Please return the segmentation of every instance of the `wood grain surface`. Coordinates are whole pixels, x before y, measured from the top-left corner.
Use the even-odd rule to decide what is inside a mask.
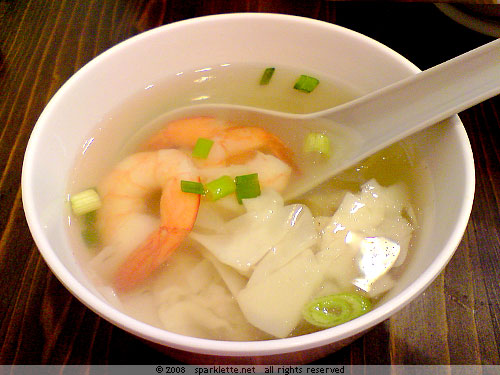
[[[158,364],[178,363],[139,339],[110,324],[85,307],[65,289],[48,268],[34,244],[24,217],[20,181],[24,152],[31,132],[44,106],[67,79],[92,58],[121,41],[146,30],[178,20],[210,14],[234,12],[274,12],[300,15],[339,24],[374,38],[394,49],[424,69],[485,43],[493,39],[452,22],[431,3],[396,3],[271,0],[40,0],[0,0],[0,364]],[[459,114],[470,138],[475,158],[477,183],[475,201],[467,231],[451,262],[425,293],[389,320],[385,321],[347,347],[316,362],[322,364],[500,364],[500,131],[500,97],[496,97]]]

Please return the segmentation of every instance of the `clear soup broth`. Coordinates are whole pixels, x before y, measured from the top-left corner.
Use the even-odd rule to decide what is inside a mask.
[[[377,302],[397,281],[412,253],[412,245],[418,236],[420,211],[431,187],[424,166],[416,162],[411,147],[403,141],[376,154],[293,201],[283,201],[280,190],[287,184],[292,184],[297,172],[266,148],[225,160],[223,166],[194,161],[203,185],[223,175],[258,173],[261,191],[259,196],[239,203],[232,194],[215,201],[202,195],[193,226],[181,243],[146,279],[125,290],[116,287],[113,281],[117,270],[163,223],[160,205],[173,208],[183,207],[184,201],[166,203],[161,199],[162,187],[151,188],[144,194],[123,187],[130,179],[114,183],[120,193],[105,193],[103,207],[89,220],[96,220],[97,236],[88,247],[80,234],[90,225],[85,218],[70,214],[69,227],[78,257],[96,286],[111,303],[135,318],[176,333],[217,340],[264,340],[306,334],[332,325],[317,323],[312,316],[325,303],[333,303],[331,310],[338,313],[338,296],[346,295],[366,301],[373,309]],[[265,66],[221,64],[178,73],[158,83],[152,83],[103,118],[84,142],[68,188],[70,195],[95,186],[98,192],[109,191],[105,182],[124,158],[136,153],[151,132],[162,128],[161,116],[175,108],[202,103],[223,103],[240,104],[296,113],[314,112],[347,102],[360,95],[355,88],[331,78],[287,67],[277,67],[268,85],[258,84]],[[306,93],[292,88],[300,73],[315,76],[321,82],[312,92]],[[294,158],[302,170],[324,157],[305,153],[294,145]],[[125,172],[135,178],[149,179],[148,170],[142,160],[132,165],[138,172]],[[124,190],[136,194],[124,203],[116,199]],[[177,147],[188,158],[192,151],[184,145]],[[341,147],[343,142],[332,140],[332,148]],[[290,139],[278,131],[273,134],[281,139]],[[114,216],[103,216],[112,211]]]

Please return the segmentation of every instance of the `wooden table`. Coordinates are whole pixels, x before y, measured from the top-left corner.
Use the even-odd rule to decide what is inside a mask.
[[[97,55],[126,38],[160,25],[183,19],[210,14],[243,11],[290,13],[328,21],[359,31],[386,44],[424,69],[492,40],[488,37],[454,23],[430,3],[374,3],[280,0],[170,0],[0,0],[0,344],[0,364],[160,364],[177,363],[135,337],[113,326],[85,307],[64,288],[49,270],[34,244],[24,217],[21,195],[20,180],[24,151],[35,122],[52,95],[75,71]],[[500,364],[500,138],[500,96],[460,113],[474,150],[477,181],[475,203],[465,236],[451,262],[425,293],[400,312],[349,346],[317,362],[323,364]]]

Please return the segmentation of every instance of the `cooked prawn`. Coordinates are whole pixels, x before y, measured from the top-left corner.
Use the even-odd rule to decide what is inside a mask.
[[[148,235],[146,239],[128,255],[118,268],[113,277],[113,285],[120,290],[129,290],[145,279],[159,266],[167,260],[170,255],[180,244],[189,233],[195,222],[200,202],[200,196],[196,194],[185,193],[181,191],[180,180],[199,181],[199,172],[187,155],[179,150],[169,149],[136,153],[124,159],[110,174],[99,188],[102,200],[102,206],[98,214],[98,223],[105,245],[112,245],[116,233],[125,222],[139,213],[145,213],[148,209],[147,198],[157,191],[161,190],[160,207],[160,223],[158,228]]]
[[[119,163],[99,188],[102,198],[102,206],[99,212],[99,225],[105,247],[100,257],[104,266],[118,264],[117,269],[112,271],[112,282],[118,290],[131,289],[145,279],[170,256],[190,232],[195,222],[201,197],[196,194],[185,193],[180,190],[180,180],[204,181],[214,173],[239,174],[259,172],[262,186],[270,186],[280,191],[284,189],[295,165],[292,153],[280,139],[262,128],[252,127],[232,126],[211,117],[192,117],[172,122],[148,140],[139,152],[128,157]],[[200,137],[212,139],[215,143],[206,162],[195,161],[185,152],[175,149],[192,148]],[[155,228],[147,214],[149,197],[156,191],[161,191],[160,206],[160,222],[157,228],[150,233],[146,228]],[[138,230],[150,234],[138,245],[129,240]],[[268,150],[272,155],[262,154],[259,150]],[[128,239],[125,244],[120,238],[125,234]]]
[[[208,165],[218,165],[236,160],[241,157],[245,160],[257,150],[268,150],[274,155],[289,165],[295,170],[298,170],[293,158],[293,153],[278,137],[262,128],[245,126],[234,126],[223,122],[212,117],[191,117],[170,122],[161,130],[148,139],[142,148],[146,150],[154,150],[175,147],[185,147],[192,148],[200,137],[214,140],[214,146],[209,154]]]

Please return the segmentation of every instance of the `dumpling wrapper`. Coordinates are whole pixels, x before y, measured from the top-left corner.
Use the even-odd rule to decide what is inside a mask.
[[[357,194],[347,193],[338,209],[333,216],[330,222],[323,230],[321,245],[321,250],[317,255],[321,263],[325,267],[327,276],[345,286],[345,281],[361,275],[358,264],[359,258],[359,246],[347,240],[350,237],[356,237],[361,239],[371,237],[384,237],[398,244],[400,249],[399,256],[394,266],[400,265],[404,260],[414,226],[404,217],[405,213],[411,216],[412,211],[408,196],[403,185],[398,184],[387,187],[383,187],[374,180],[370,180],[362,186],[361,192]],[[388,270],[384,270],[379,273],[381,277]]]
[[[289,213],[287,222],[289,229],[281,240],[272,247],[257,265],[254,270],[249,280],[248,285],[249,286],[262,280],[286,264],[300,253],[315,246],[318,241],[318,235],[312,215],[310,211],[305,205],[295,204],[286,207]]]
[[[236,296],[246,285],[249,279],[242,275],[231,267],[221,262],[210,253],[211,252],[205,251],[200,252],[211,262],[233,296],[237,297]]]
[[[317,261],[311,249],[317,244],[318,238],[317,226],[309,209],[305,205],[296,204],[285,206],[280,195],[273,190],[265,190],[260,197],[243,201],[248,213],[229,222],[220,228],[219,233],[214,235],[198,233],[192,233],[191,237],[206,248],[205,255],[214,265],[227,286],[236,297],[239,305],[249,322],[265,332],[277,337],[287,337],[300,321],[303,306],[310,298],[321,282],[322,274]],[[238,274],[250,275],[249,281],[244,277]]]
[[[199,294],[190,295],[179,301],[173,304],[164,303],[159,306],[158,313],[164,328],[172,332],[195,337],[218,340],[230,340],[239,341],[258,340],[267,339],[266,335],[251,325],[247,323],[238,306],[233,297],[226,291],[224,286],[212,283]]]
[[[190,237],[201,244],[221,262],[230,266],[245,276],[250,276],[254,267],[274,245],[278,243],[290,229],[290,216],[293,215],[294,207],[290,206],[285,207],[281,196],[273,190],[264,190],[261,196],[243,201],[247,212],[222,226],[217,234],[206,234],[191,232]]]
[[[311,297],[322,281],[323,275],[321,268],[312,250],[308,249],[304,251],[285,265],[258,282],[253,283],[242,290],[237,296],[237,300],[244,315],[250,323],[261,330],[279,338],[287,337],[297,325],[301,319],[303,307]]]
[[[174,252],[162,273],[155,279],[151,290],[158,313],[158,318],[163,328],[169,331],[190,336],[218,340],[256,340],[269,338],[265,334],[247,322],[240,309],[235,298],[228,289],[210,260],[202,257],[197,251]]]

